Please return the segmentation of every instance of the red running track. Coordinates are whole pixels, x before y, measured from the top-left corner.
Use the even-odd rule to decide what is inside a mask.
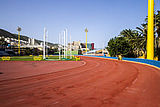
[[[0,80],[0,106],[3,107],[160,107],[160,70],[155,68],[140,64],[126,62],[122,61],[118,61],[103,59],[96,58],[82,57],[83,61],[77,62],[67,62],[64,64],[59,63],[55,66],[62,66],[56,69],[56,71],[53,70],[51,65],[56,62],[37,62],[32,65],[33,62],[25,62],[28,67],[25,67],[25,71],[26,73],[28,68],[32,73],[32,69],[38,69],[37,73],[33,70],[33,74],[20,73],[18,77],[17,73],[22,71],[21,67],[24,67],[23,63],[18,62],[14,62],[14,69],[11,67],[5,68],[5,64],[9,63],[11,62],[4,62],[0,63],[0,69],[4,74],[0,74],[0,78],[4,78]],[[8,71],[16,71],[14,72],[10,72],[8,79],[5,75]],[[66,69],[65,70],[63,66],[69,66],[71,65],[73,66]],[[44,65],[40,69],[36,68],[41,65],[42,64]],[[45,73],[46,68],[49,70]],[[12,75],[16,77],[12,79]],[[16,75],[14,74],[16,72]]]

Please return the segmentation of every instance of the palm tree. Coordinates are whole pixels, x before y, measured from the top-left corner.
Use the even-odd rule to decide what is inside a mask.
[[[140,43],[140,47],[145,56],[146,59],[147,55],[146,57],[147,53],[146,49],[147,43],[147,24],[141,24],[141,26],[140,27],[136,27],[136,28],[141,35],[140,39],[139,37],[140,41],[137,41]]]
[[[156,54],[154,54],[158,56],[158,60],[160,61],[160,11],[158,11],[157,14],[154,15],[154,23],[155,21],[154,26],[154,34],[155,42],[155,46]],[[145,20],[147,25],[148,19],[147,17]],[[156,38],[156,33],[158,35]]]
[[[133,37],[135,32],[137,31],[130,29],[126,29],[120,32],[120,36],[125,37],[129,39]]]
[[[159,12],[158,10],[157,15],[155,15],[155,31],[156,29],[155,33],[156,32],[158,36],[156,40],[157,40],[157,52],[159,62],[160,60],[160,10]]]
[[[143,38],[142,34],[137,31],[137,30],[126,29],[124,30],[120,33],[120,36],[127,38],[126,39],[129,43],[131,47],[133,52],[137,57],[142,54],[143,46],[142,42],[144,38]]]

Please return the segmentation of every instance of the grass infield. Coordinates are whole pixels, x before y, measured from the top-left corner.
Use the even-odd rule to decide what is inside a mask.
[[[45,60],[41,57],[43,56],[14,56],[9,58],[11,59],[8,61],[39,61],[35,59],[34,57],[40,58],[41,60],[40,61],[76,61],[76,58],[74,57],[73,56],[70,60],[70,56],[67,56],[67,58],[62,58],[62,55],[60,60],[59,60],[59,56],[47,56]],[[0,61],[4,61],[2,59],[4,58],[0,57]]]

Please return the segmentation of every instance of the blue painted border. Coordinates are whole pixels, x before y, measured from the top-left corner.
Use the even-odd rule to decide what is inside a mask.
[[[140,63],[147,64],[160,68],[160,61],[151,60],[138,58],[123,58],[123,60],[128,61],[139,62]],[[113,57],[101,56],[88,55],[84,55],[84,56],[93,57],[105,58],[114,59],[119,59],[117,57]]]

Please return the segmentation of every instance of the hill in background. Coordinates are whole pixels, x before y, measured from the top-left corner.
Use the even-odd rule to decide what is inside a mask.
[[[1,38],[3,36],[6,38],[11,38],[18,39],[18,34],[13,34],[5,30],[1,29],[0,30],[0,34]],[[20,39],[24,41],[28,41],[29,37],[28,36],[20,35]],[[55,44],[48,42],[48,45],[54,47],[58,47],[58,44]],[[35,44],[39,44],[44,41],[38,40],[34,38],[35,40]]]

